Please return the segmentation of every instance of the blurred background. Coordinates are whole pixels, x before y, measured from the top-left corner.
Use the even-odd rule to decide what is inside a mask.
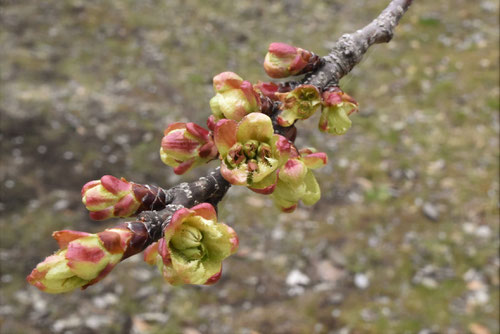
[[[352,116],[353,126],[345,136],[333,137],[317,132],[318,116],[300,124],[298,144],[328,152],[330,163],[316,173],[322,188],[322,198],[314,207],[301,207],[292,214],[280,214],[268,198],[235,186],[220,206],[220,220],[234,227],[241,239],[238,253],[225,261],[223,278],[213,287],[168,287],[155,268],[147,266],[138,255],[120,264],[104,281],[84,291],[50,296],[27,284],[24,278],[38,262],[58,248],[51,236],[53,230],[69,229],[96,232],[116,223],[90,221],[80,199],[80,188],[88,181],[107,174],[166,187],[201,176],[216,163],[179,177],[160,161],[158,152],[163,129],[173,121],[193,121],[203,125],[210,112],[208,101],[213,96],[212,77],[221,71],[232,70],[249,81],[267,80],[261,65],[270,41],[287,42],[325,55],[338,37],[368,24],[390,0],[271,1],[261,0],[221,1],[185,0],[61,1],[1,0],[0,64],[1,92],[0,242],[1,274],[0,329],[2,333],[242,333],[419,333],[479,334],[498,333],[499,265],[498,249],[499,143],[498,1],[416,1],[403,18],[391,43],[372,47],[361,64],[342,81],[342,88],[360,103],[360,112]]]

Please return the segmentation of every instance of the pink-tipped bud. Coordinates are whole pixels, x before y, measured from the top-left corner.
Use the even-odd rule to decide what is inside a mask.
[[[129,182],[124,179],[119,179],[110,175],[105,175],[99,180],[90,181],[84,185],[81,192],[82,196],[82,202],[90,212],[90,217],[95,220],[102,220],[115,217],[127,217],[135,214],[141,203],[135,196],[133,187],[133,183]]]
[[[196,166],[200,165],[213,159],[217,156],[217,150],[213,142],[211,134],[209,131],[193,123],[173,123],[165,130],[161,145],[160,153],[161,159],[166,165],[173,167],[176,174],[182,174]]]
[[[144,259],[149,264],[156,264],[161,271],[166,281],[172,285],[191,284],[213,284],[221,277],[222,262],[225,258],[236,252],[239,243],[238,238],[234,230],[225,224],[218,222],[215,210],[211,204],[203,203],[189,209],[183,208],[175,212],[170,222],[164,230],[164,237],[157,242],[151,245],[145,250]]]
[[[96,283],[107,275],[112,269],[123,257],[134,233],[126,228],[111,228],[97,234],[91,234],[82,232],[66,230],[54,232],[53,236],[58,242],[61,248],[53,255],[48,257],[35,268],[27,278],[28,282],[43,291],[49,293],[62,293],[71,291],[79,287],[85,288]]]
[[[322,111],[318,127],[321,131],[336,135],[341,135],[347,132],[347,130],[351,127],[352,123],[348,116],[358,110],[358,104],[352,97],[345,93],[337,87],[332,87],[323,93],[322,97],[323,103]]]
[[[249,81],[245,81],[235,73],[231,72],[223,72],[214,77],[213,84],[216,95],[210,100],[210,106],[214,115],[216,120],[225,119],[223,118],[239,121],[246,115],[253,112],[258,112],[260,103],[259,95],[255,92],[252,85]]]
[[[311,52],[306,50],[283,43],[271,43],[265,58],[264,65],[264,69],[269,76],[273,78],[282,78],[302,74],[312,70],[319,62],[319,58]]]

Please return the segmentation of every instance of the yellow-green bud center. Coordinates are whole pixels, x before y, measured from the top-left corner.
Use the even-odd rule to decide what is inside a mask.
[[[196,228],[187,224],[183,224],[176,232],[173,236],[170,242],[170,246],[181,253],[183,255],[189,260],[196,260],[202,258],[205,254],[205,248],[202,242],[203,236],[201,232]]]

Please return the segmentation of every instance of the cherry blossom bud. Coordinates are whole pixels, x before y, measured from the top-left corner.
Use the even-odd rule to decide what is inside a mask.
[[[358,110],[358,103],[351,97],[347,94],[343,92],[337,87],[333,87],[323,93],[323,105],[319,125],[319,129],[324,132],[327,132],[334,135],[341,135],[347,132],[347,130],[351,127],[352,123],[348,116],[352,113]]]
[[[271,43],[265,58],[264,65],[264,69],[269,76],[273,78],[282,78],[302,74],[312,70],[316,66],[319,61],[319,57],[318,57],[309,51],[283,43]]]
[[[274,133],[272,122],[269,116],[261,113],[253,113],[246,116],[238,123],[232,120],[222,120],[217,123],[214,133],[214,140],[222,160],[221,169],[222,176],[232,184],[248,186],[253,190],[270,193],[274,189],[277,179],[277,168],[286,161],[291,149],[290,143],[283,137]]]
[[[167,165],[173,167],[176,174],[182,174],[197,166],[207,162],[213,159],[217,156],[217,150],[213,142],[210,132],[194,123],[173,123],[166,128],[162,141],[160,152],[161,160]]]
[[[307,205],[312,205],[318,201],[321,195],[320,188],[311,170],[324,166],[327,162],[327,157],[325,153],[317,152],[313,149],[308,148],[300,150],[300,155],[296,151],[292,152],[291,158],[280,168],[278,175],[278,181],[275,189],[271,196],[278,207],[285,212],[290,212],[294,211],[300,201]]]
[[[112,228],[96,234],[67,230],[54,232],[53,236],[58,242],[61,249],[53,255],[48,257],[35,268],[27,278],[28,282],[44,292],[51,293],[59,293],[68,292],[80,287],[85,288],[103,279],[123,257],[133,235],[133,232],[125,228]]]
[[[277,93],[275,94],[282,103],[281,108],[282,112],[278,115],[277,120],[279,125],[285,127],[291,126],[297,120],[302,120],[311,117],[321,105],[321,98],[318,89],[312,85],[302,85],[287,93]]]
[[[141,199],[136,197],[134,191],[134,184],[125,180],[124,178],[120,179],[110,175],[105,175],[99,180],[90,181],[84,185],[81,191],[83,203],[90,212],[90,217],[95,220],[101,220],[116,217],[127,217],[135,214],[141,203]]]
[[[216,94],[210,101],[210,106],[217,121],[224,118],[239,121],[246,115],[250,113],[259,111],[259,95],[255,92],[251,83],[244,80],[236,74],[232,72],[223,72],[214,77],[213,83]]]
[[[170,222],[165,229],[163,238],[149,246],[144,252],[144,260],[151,265],[156,264],[161,271],[166,281],[172,285],[191,284],[213,284],[220,278],[222,269],[222,261],[227,257],[236,252],[238,245],[238,238],[233,229],[222,223],[217,222],[216,212],[212,205],[207,203],[202,203],[190,209],[183,208],[175,212]]]

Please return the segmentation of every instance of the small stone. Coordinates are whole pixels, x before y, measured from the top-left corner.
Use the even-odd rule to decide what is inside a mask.
[[[293,269],[288,275],[286,279],[286,284],[290,286],[293,286],[306,285],[310,283],[310,278],[306,275],[297,269]]]
[[[316,269],[320,279],[324,281],[335,282],[344,277],[345,275],[345,271],[332,265],[329,261],[322,261],[320,262],[319,262]]]
[[[425,217],[432,221],[437,221],[439,218],[439,213],[436,207],[430,203],[429,204],[428,202],[423,205],[422,210]]]
[[[475,232],[476,236],[482,238],[489,238],[491,234],[491,230],[489,226],[487,225],[482,225],[478,227]]]
[[[361,289],[365,289],[369,286],[370,282],[368,276],[362,273],[356,273],[354,277],[354,282],[355,286]]]

